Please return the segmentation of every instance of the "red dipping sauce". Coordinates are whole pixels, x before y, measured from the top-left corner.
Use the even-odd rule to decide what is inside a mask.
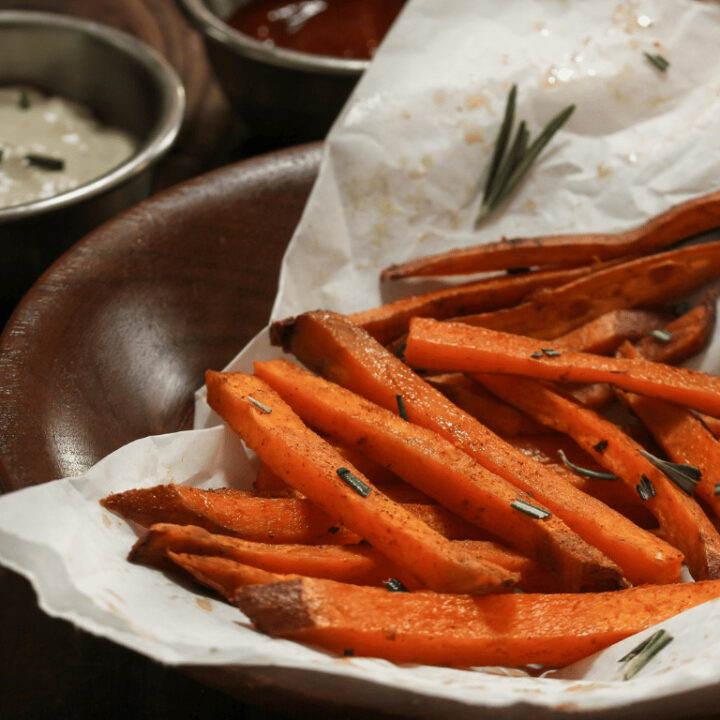
[[[249,0],[226,22],[232,27],[268,45],[275,45],[303,52],[342,58],[370,59],[404,4],[406,0],[301,0],[294,2],[283,0]]]

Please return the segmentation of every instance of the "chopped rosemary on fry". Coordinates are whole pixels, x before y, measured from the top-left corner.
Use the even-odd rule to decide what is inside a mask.
[[[538,351],[534,352],[529,356],[533,359],[538,359],[544,357],[544,355],[542,352]]]
[[[343,467],[341,467],[336,470],[337,475],[349,486],[359,494],[364,497],[367,497],[373,489],[365,483],[348,469]]]
[[[551,512],[542,508],[536,506],[521,499],[517,499],[511,503],[511,507],[537,519],[544,519],[549,517],[553,514]]]
[[[561,356],[561,352],[557,350],[550,348],[541,348],[543,354],[547,357],[559,357]]]
[[[593,449],[600,454],[602,454],[608,446],[608,444],[609,444],[607,440],[602,440],[592,447],[594,448]]]
[[[582,467],[574,464],[567,457],[565,453],[562,449],[558,449],[558,454],[565,465],[577,473],[594,479],[607,480],[616,480],[616,474],[605,472]]]
[[[409,420],[403,398],[402,394],[396,394],[396,400],[400,417],[406,421]]]
[[[689,495],[693,495],[695,489],[702,477],[702,473],[698,467],[679,463],[675,463],[658,458],[650,453],[640,449],[637,451],[671,480],[684,492]]]
[[[383,581],[383,584],[388,591],[393,592],[409,592],[402,582],[396,578],[390,578],[387,580]]]
[[[656,339],[662,342],[666,343],[670,342],[673,338],[673,334],[663,329],[656,329],[649,334]]]
[[[475,228],[504,201],[520,182],[549,141],[568,119],[575,109],[574,105],[568,106],[549,121],[534,141],[530,144],[530,134],[524,119],[519,125],[511,144],[510,140],[515,113],[517,86],[513,85],[508,95],[503,120],[495,144],[483,195],[482,203],[475,221]]]
[[[719,482],[715,484],[713,494],[716,495],[720,495],[720,482]]]
[[[644,474],[642,474],[640,483],[636,485],[636,489],[642,501],[646,501],[650,498],[656,496],[656,492],[654,486],[648,477]]]
[[[270,414],[273,410],[249,395],[246,400],[265,413]]]

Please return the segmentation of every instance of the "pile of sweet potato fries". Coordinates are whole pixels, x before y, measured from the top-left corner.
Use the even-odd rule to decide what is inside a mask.
[[[715,324],[715,295],[710,291],[693,307],[682,299],[720,276],[720,240],[667,250],[668,245],[720,225],[720,192],[676,206],[630,232],[506,240],[391,267],[382,277],[485,272],[481,279],[345,316],[327,311],[308,312],[272,326],[271,339],[305,367],[284,359],[255,363],[254,374],[207,372],[208,403],[261,459],[253,492],[196,489],[172,484],[109,495],[101,504],[148,530],[131,551],[131,560],[188,574],[237,605],[262,632],[328,648],[342,655],[368,655],[396,661],[457,666],[541,664],[548,667],[565,665],[720,594],[720,378],[677,366],[705,346]],[[680,583],[683,562],[696,582]]]

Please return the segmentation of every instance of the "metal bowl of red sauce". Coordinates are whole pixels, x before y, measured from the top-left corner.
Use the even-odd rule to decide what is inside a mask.
[[[211,63],[224,90],[252,134],[291,143],[320,139],[324,137],[385,34],[404,5],[404,0],[175,0],[188,18],[203,34]]]

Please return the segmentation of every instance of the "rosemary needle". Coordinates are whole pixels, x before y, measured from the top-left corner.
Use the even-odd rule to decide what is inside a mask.
[[[483,198],[483,202],[486,202],[501,164],[513,125],[517,91],[517,86],[513,85],[508,96],[503,121],[495,145],[492,158]]]
[[[535,140],[530,144],[530,136],[525,121],[521,121],[509,149],[508,148],[516,106],[517,87],[514,85],[509,93],[503,120],[496,142],[480,209],[475,221],[476,227],[505,200],[520,182],[544,148],[574,111],[575,105],[568,106],[551,119]]]
[[[653,55],[647,52],[642,53],[650,63],[655,66],[658,70],[662,72],[666,72],[668,67],[670,66],[670,62],[666,58],[659,54]]]

